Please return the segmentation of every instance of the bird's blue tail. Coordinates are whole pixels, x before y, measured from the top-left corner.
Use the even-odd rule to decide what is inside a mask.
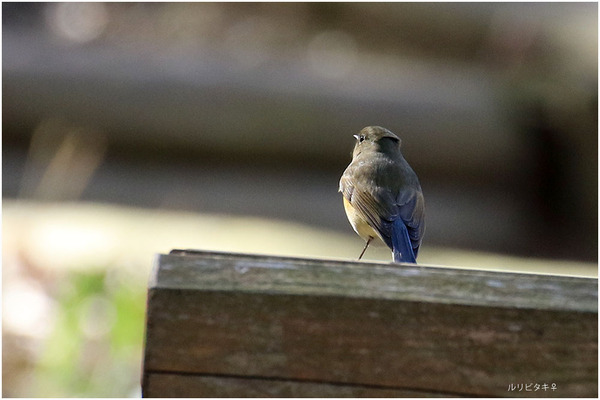
[[[392,249],[394,262],[416,263],[416,259],[406,225],[400,217],[394,221],[393,226],[392,243],[393,247]]]

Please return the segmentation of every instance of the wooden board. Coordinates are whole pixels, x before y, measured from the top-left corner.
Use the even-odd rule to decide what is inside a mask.
[[[409,265],[382,264],[201,252],[175,252],[158,257],[149,289],[143,384],[143,394],[147,397],[372,397],[477,396],[597,397],[597,279],[462,270]]]

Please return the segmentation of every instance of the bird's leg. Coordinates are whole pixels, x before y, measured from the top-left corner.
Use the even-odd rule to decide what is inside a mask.
[[[358,258],[358,260],[362,260],[361,259],[364,254],[370,243],[373,238],[374,237],[369,237],[364,248]]]

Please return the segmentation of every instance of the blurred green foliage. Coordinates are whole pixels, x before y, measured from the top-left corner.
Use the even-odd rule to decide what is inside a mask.
[[[118,279],[118,273],[113,269],[105,269],[101,271],[69,271],[56,289],[56,308],[55,325],[42,350],[41,358],[35,372],[35,385],[30,395],[48,397],[123,397],[136,396],[140,394],[139,388],[142,354],[144,323],[145,297],[145,285],[133,285],[125,279]]]

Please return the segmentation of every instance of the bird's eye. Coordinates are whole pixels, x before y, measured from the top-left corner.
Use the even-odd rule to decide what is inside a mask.
[[[365,138],[365,137],[364,135],[360,135],[359,138],[359,142],[363,142]]]

